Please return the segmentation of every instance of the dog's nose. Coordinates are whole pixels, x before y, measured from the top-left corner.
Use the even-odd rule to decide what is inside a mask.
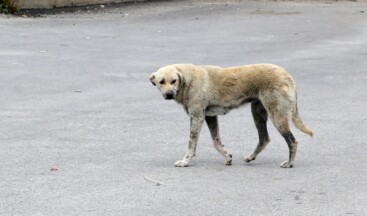
[[[170,100],[170,99],[174,99],[174,92],[173,91],[169,91],[164,94],[165,99]]]

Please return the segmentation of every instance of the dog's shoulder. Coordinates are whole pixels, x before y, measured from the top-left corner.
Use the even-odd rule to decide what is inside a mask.
[[[176,69],[180,72],[186,81],[187,83],[196,82],[201,82],[199,81],[205,78],[206,70],[204,67],[192,64],[175,64]]]
[[[199,65],[198,67],[202,68],[207,71],[209,72],[212,71],[218,71],[223,69],[223,68],[219,66],[209,65]]]
[[[180,72],[182,73],[186,73],[193,70],[193,69],[197,67],[196,65],[189,63],[181,63],[172,65],[173,66]]]

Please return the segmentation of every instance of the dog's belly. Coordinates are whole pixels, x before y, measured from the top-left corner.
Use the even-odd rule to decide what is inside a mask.
[[[205,115],[207,116],[211,116],[224,115],[228,113],[228,112],[234,108],[233,106],[226,106],[228,107],[223,106],[212,105],[208,106],[205,110]]]

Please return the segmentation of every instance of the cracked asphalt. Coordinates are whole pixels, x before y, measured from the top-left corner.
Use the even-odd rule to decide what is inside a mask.
[[[367,156],[366,129],[367,113],[367,1],[332,1],[172,1],[109,5],[105,7],[69,11],[63,9],[37,16],[17,17],[0,15],[0,215],[306,215],[367,215]],[[156,88],[150,84],[148,76],[162,66],[175,63],[187,63],[231,66],[266,62],[281,65],[291,73],[297,82],[300,117],[315,131],[315,137],[311,138],[292,127],[299,144],[294,169],[280,169],[279,164],[287,158],[287,145],[269,121],[268,125],[271,141],[265,150],[249,165],[242,158],[251,152],[257,144],[257,135],[249,107],[239,109],[219,118],[222,142],[233,151],[233,166],[225,166],[223,157],[212,146],[208,129],[204,126],[198,144],[197,154],[189,168],[175,168],[172,163],[184,156],[188,142],[189,120],[182,108],[172,101],[165,101]]]

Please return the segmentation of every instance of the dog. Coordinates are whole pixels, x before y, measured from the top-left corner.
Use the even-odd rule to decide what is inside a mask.
[[[232,161],[232,152],[222,144],[219,134],[218,121],[218,115],[225,115],[230,111],[251,102],[251,111],[257,129],[259,140],[258,144],[254,151],[243,160],[248,163],[254,160],[270,141],[267,129],[267,121],[269,116],[276,128],[286,141],[289,149],[289,159],[279,165],[283,168],[293,168],[298,143],[290,130],[289,121],[292,120],[295,126],[301,131],[313,137],[313,131],[303,123],[298,113],[295,81],[289,73],[281,67],[273,64],[256,64],[224,68],[216,66],[205,65],[181,64],[175,64],[160,68],[158,71],[150,75],[150,80],[153,85],[158,87],[165,100],[174,100],[183,106],[185,111],[190,117],[190,137],[188,145],[188,149],[183,159],[177,161],[174,165],[177,167],[187,167],[195,154],[198,139],[204,120],[208,126],[214,146],[225,159],[226,165],[231,165]]]

